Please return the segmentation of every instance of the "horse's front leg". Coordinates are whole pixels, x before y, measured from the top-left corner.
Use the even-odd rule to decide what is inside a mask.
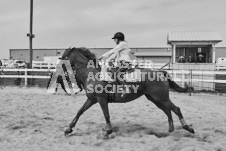
[[[88,109],[94,104],[97,102],[92,101],[89,99],[86,100],[86,101],[80,109],[77,114],[73,120],[69,125],[69,126],[65,131],[65,135],[69,134],[70,133],[73,131],[72,128],[75,127],[76,124],[80,116]]]
[[[54,94],[56,94],[59,86],[61,84],[57,83],[56,84],[55,90]]]
[[[103,98],[99,98],[98,101],[100,105],[104,115],[106,122],[106,129],[107,131],[105,135],[104,136],[105,139],[107,139],[109,134],[111,134],[113,132],[112,129],[111,123],[110,120],[110,116],[108,107],[108,103],[107,99]]]

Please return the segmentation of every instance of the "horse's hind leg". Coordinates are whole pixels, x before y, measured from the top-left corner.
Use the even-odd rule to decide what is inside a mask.
[[[162,110],[163,110],[163,112],[167,115],[168,119],[169,128],[169,132],[173,132],[174,131],[174,127],[171,111],[171,107],[169,101],[161,102],[155,101],[150,95],[146,95],[147,99],[148,99],[153,102],[156,106]]]
[[[69,125],[69,126],[65,131],[65,135],[69,134],[70,133],[73,131],[72,128],[75,127],[76,124],[80,116],[88,109],[94,104],[97,102],[94,102],[89,99],[86,100],[86,101],[80,109],[77,114],[73,120]]]
[[[105,139],[107,139],[109,134],[111,134],[113,132],[111,123],[110,118],[109,110],[108,105],[108,103],[106,99],[102,98],[98,98],[98,101],[100,105],[104,115],[106,122],[106,129],[107,131],[105,135],[104,136]]]
[[[187,125],[184,119],[179,107],[176,106],[170,101],[172,105],[172,111],[178,116],[180,121],[183,128],[184,129],[192,133],[196,133],[194,131],[194,129]]]

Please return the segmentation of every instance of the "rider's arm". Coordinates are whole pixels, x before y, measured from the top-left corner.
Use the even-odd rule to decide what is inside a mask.
[[[117,55],[117,53],[115,53],[111,55],[106,59],[107,62],[111,61],[115,59]]]
[[[122,50],[123,48],[124,50],[124,43],[119,43],[116,47],[110,50],[101,56],[102,57],[109,57],[110,56],[114,53],[116,53]]]

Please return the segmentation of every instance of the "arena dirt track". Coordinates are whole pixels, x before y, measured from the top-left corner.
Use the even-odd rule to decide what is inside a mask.
[[[93,151],[105,150],[107,151],[116,150],[165,151],[175,151],[179,150],[188,151],[196,150],[201,151],[226,151],[226,96],[222,96],[206,94],[195,94],[191,97],[186,94],[182,94],[171,92],[170,97],[175,104],[180,107],[187,123],[192,125],[196,133],[194,135],[182,129],[177,117],[173,114],[175,129],[173,133],[167,134],[168,124],[166,115],[152,103],[144,97],[142,97],[132,102],[124,104],[109,104],[112,126],[113,124],[114,133],[110,135],[110,139],[103,141],[102,136],[105,125],[105,120],[99,105],[95,105],[82,115],[72,134],[68,137],[64,137],[64,131],[86,99],[84,92],[75,96],[64,96],[62,92],[57,95],[47,94],[45,89],[35,88],[15,88],[7,87],[0,90],[0,99],[1,103],[0,110],[0,151],[7,151],[13,150],[34,151],[38,150],[55,151],[59,150],[70,151],[84,151],[88,150]]]

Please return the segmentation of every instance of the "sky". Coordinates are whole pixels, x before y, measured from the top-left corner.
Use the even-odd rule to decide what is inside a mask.
[[[100,48],[104,47],[111,48],[115,46],[114,41],[111,39],[116,32],[123,32],[130,47],[158,47],[167,46],[167,33],[171,31],[217,31],[221,37],[223,41],[216,46],[226,46],[226,18],[225,16],[226,0],[122,0],[38,0],[34,0],[33,32],[36,36],[33,40],[33,48],[67,48],[72,46],[77,47]],[[9,58],[9,49],[29,49],[29,38],[26,36],[29,30],[30,0],[0,0],[0,58]]]

